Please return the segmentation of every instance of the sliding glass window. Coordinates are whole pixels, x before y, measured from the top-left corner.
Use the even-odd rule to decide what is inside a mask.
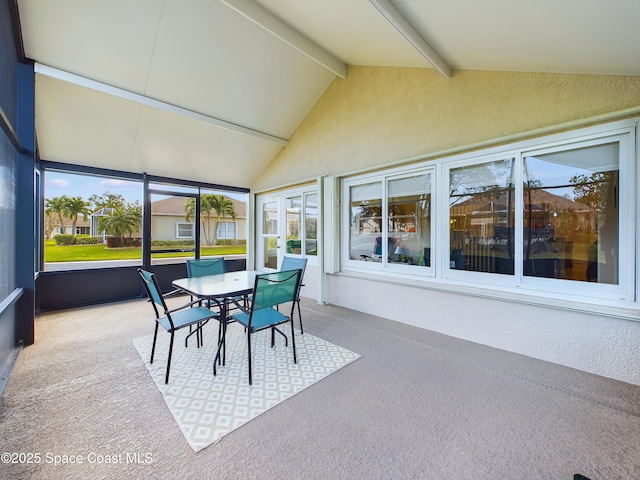
[[[313,192],[301,192],[298,194],[285,197],[286,223],[286,249],[285,254],[290,254],[304,256],[317,256],[317,222],[318,216],[317,193]]]
[[[514,213],[514,158],[495,160],[451,169],[449,175],[449,269],[514,275],[513,237]]]
[[[525,276],[552,278],[576,281],[618,285],[620,280],[620,146],[617,141],[575,149],[528,155],[524,157],[523,200],[523,272]]]
[[[631,120],[533,139],[502,147],[425,162],[424,168],[413,166],[351,177],[343,179],[342,242],[342,270],[379,272],[383,275],[403,276],[420,275],[430,282],[490,289],[498,291],[601,303],[609,305],[638,301],[634,292],[640,266],[635,235],[638,228],[636,145],[636,124]]]
[[[369,179],[345,181],[345,190],[348,194],[348,210],[345,210],[345,218],[349,223],[348,249],[349,253],[347,264],[353,267],[400,272],[423,275],[429,274],[431,263],[433,230],[431,221],[432,195],[432,170],[422,171],[383,176],[377,182]]]

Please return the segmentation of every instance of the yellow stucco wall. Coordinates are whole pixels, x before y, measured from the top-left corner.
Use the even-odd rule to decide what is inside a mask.
[[[291,137],[288,146],[282,149],[251,189],[257,191],[308,180],[320,175],[338,175],[501,137],[640,106],[640,77],[479,71],[456,71],[449,81],[431,69],[370,67],[349,67],[346,79],[336,78]]]

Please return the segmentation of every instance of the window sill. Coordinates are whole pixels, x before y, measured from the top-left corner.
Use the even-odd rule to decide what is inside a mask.
[[[549,297],[550,293],[541,293],[533,292],[521,293],[518,288],[500,286],[480,288],[458,282],[438,280],[431,278],[410,278],[398,276],[384,275],[371,271],[365,272],[348,270],[339,272],[333,275],[357,279],[404,286],[465,295],[531,305],[542,306],[563,310],[601,315],[629,320],[640,321],[640,308],[637,303],[628,302],[618,303],[594,298],[592,302],[572,300],[558,295],[554,298]]]

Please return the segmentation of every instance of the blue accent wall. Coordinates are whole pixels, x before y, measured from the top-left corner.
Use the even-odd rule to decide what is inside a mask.
[[[0,295],[0,373],[3,369],[16,344],[15,320],[16,320],[15,303],[10,299],[17,299],[16,290],[16,267],[15,263],[16,229],[17,159],[17,151],[6,132],[6,128],[15,130],[17,123],[17,63],[8,2],[0,2],[0,107],[3,117],[3,128],[0,132],[0,226]]]

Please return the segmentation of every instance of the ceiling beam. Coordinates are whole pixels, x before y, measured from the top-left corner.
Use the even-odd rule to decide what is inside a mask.
[[[447,79],[450,79],[452,75],[452,69],[438,54],[417,31],[412,25],[394,5],[388,0],[369,0],[372,5],[397,29],[428,62],[442,75]]]
[[[327,69],[342,78],[346,78],[346,64],[305,35],[288,24],[261,5],[252,0],[221,0],[225,4],[283,41],[307,56]]]
[[[230,131],[241,134],[250,136],[283,146],[288,146],[288,140],[281,138],[220,119],[199,113],[158,100],[109,85],[61,70],[41,64],[35,63],[35,70],[36,73],[68,82],[80,86],[128,100],[150,107],[176,114]]]

